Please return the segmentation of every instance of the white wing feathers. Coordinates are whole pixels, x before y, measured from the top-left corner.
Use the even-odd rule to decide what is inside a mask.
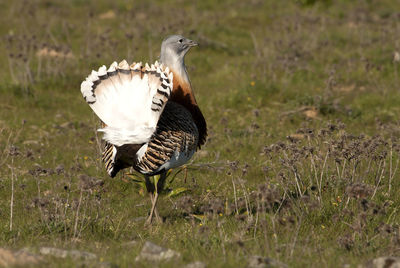
[[[107,126],[98,130],[104,133],[103,139],[114,145],[120,146],[124,144],[139,144],[148,142],[155,130],[160,116],[171,93],[172,89],[173,74],[161,64],[156,62],[150,66],[147,63],[144,68],[141,63],[134,63],[130,65],[124,60],[118,64],[115,61],[107,70],[105,66],[100,67],[97,72],[93,71],[81,85],[81,91],[84,98],[89,105],[96,114]]]

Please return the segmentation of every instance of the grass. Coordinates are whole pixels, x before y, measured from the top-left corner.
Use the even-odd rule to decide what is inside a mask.
[[[77,1],[6,1],[0,4],[0,60],[3,70],[0,74],[0,243],[3,247],[19,249],[27,246],[36,251],[41,245],[84,250],[97,254],[100,260],[123,267],[135,265],[135,259],[146,239],[181,252],[182,259],[161,266],[174,267],[198,260],[212,267],[246,266],[250,255],[266,256],[295,267],[358,265],[378,256],[399,254],[399,155],[399,63],[393,56],[399,51],[397,11],[400,7],[398,1],[227,1],[217,2],[152,1],[132,3],[124,1]],[[161,201],[159,210],[166,223],[145,229],[142,217],[147,215],[151,203],[139,187],[123,172],[114,179],[108,178],[100,159],[100,137],[96,132],[98,121],[81,97],[79,86],[90,70],[117,60],[153,61],[158,57],[161,41],[167,34],[180,33],[199,42],[200,46],[189,52],[186,62],[199,104],[209,125],[209,140],[189,164],[186,180],[183,172],[178,174],[171,187],[185,187],[191,191]],[[46,260],[48,266],[75,266],[75,260]],[[132,247],[125,243],[133,240],[140,242]],[[153,264],[143,262],[138,265],[149,267]]]

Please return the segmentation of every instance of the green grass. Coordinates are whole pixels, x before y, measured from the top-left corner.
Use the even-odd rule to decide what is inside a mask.
[[[103,261],[123,267],[132,267],[145,240],[182,252],[182,259],[161,266],[176,267],[198,260],[212,267],[245,267],[250,256],[257,255],[273,258],[293,267],[336,267],[349,264],[353,267],[375,257],[386,255],[398,255],[399,241],[399,156],[399,62],[392,61],[394,53],[399,51],[397,36],[399,3],[395,1],[220,1],[185,2],[181,1],[76,1],[7,1],[0,3],[0,62],[3,69],[0,76],[0,246],[14,249],[29,247],[35,252],[41,246],[79,249],[95,253]],[[209,140],[189,164],[186,181],[181,171],[171,186],[191,189],[180,196],[162,199],[158,208],[165,220],[163,224],[144,229],[142,219],[150,210],[150,201],[122,171],[114,180],[108,177],[101,162],[99,146],[101,137],[96,132],[99,122],[79,93],[80,83],[93,69],[116,60],[149,61],[158,58],[162,38],[172,33],[180,33],[199,42],[200,46],[189,52],[186,62],[197,100],[209,125]],[[76,266],[75,260],[50,258],[44,264],[68,267]],[[60,53],[61,57],[38,57],[41,48],[49,48]],[[12,224],[10,229],[10,203],[12,192],[14,201]],[[116,17],[101,20],[101,15],[111,10]],[[136,245],[126,246],[132,240],[139,241]],[[152,267],[151,263],[142,262],[141,266]]]

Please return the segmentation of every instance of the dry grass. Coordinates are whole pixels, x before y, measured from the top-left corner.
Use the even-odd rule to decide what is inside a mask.
[[[217,2],[205,1],[189,3],[181,1],[149,2],[87,2],[78,1],[17,1],[0,4],[1,64],[6,68],[0,75],[0,201],[0,240],[3,246],[13,248],[46,246],[79,249],[95,253],[103,260],[123,267],[133,265],[144,241],[149,240],[182,253],[182,259],[162,265],[174,267],[198,260],[212,267],[245,265],[251,255],[266,256],[291,266],[320,266],[357,265],[380,255],[398,255],[400,246],[399,213],[399,127],[398,52],[398,3],[394,1],[331,2],[327,1],[229,1]],[[154,61],[158,56],[161,38],[172,33],[182,33],[201,44],[187,56],[188,70],[200,105],[209,125],[209,137],[206,145],[168,187],[172,189],[190,189],[178,196],[164,196],[159,209],[165,224],[144,230],[143,222],[150,205],[140,186],[124,173],[113,179],[108,178],[100,159],[100,137],[96,132],[98,121],[81,98],[78,86],[91,69],[120,60]],[[61,260],[53,258],[45,265],[76,266],[74,259]],[[129,247],[132,240],[140,242]],[[143,261],[142,266],[153,265]]]

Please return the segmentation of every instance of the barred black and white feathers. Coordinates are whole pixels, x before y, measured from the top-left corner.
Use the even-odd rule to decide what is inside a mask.
[[[199,147],[204,144],[207,133],[206,123],[194,96],[184,62],[184,56],[190,48],[198,44],[177,34],[166,38],[162,43],[160,60],[162,64],[156,62],[150,66],[148,64],[134,63],[130,65],[124,60],[118,64],[114,61],[108,69],[104,66],[91,73],[81,85],[81,91],[85,100],[103,123],[102,128],[98,131],[103,132],[104,148],[102,157],[109,175],[113,177],[122,169],[130,167],[147,176],[158,174],[165,174],[167,170],[185,164]]]
[[[117,174],[119,170],[132,166],[136,171],[149,176],[183,165],[190,159],[196,150],[199,134],[196,126],[189,111],[179,104],[174,102],[168,102],[160,118],[155,132],[149,142],[144,144],[127,144],[120,146],[115,146],[107,142],[105,144],[102,158],[108,173],[112,178]]]
[[[155,131],[159,119],[170,96],[172,89],[173,73],[166,67],[156,62],[150,66],[147,64],[143,67],[141,63],[136,63],[130,65],[124,60],[117,64],[115,61],[107,70],[105,66],[100,67],[97,72],[93,71],[81,85],[81,91],[84,98],[92,109],[105,125],[105,127],[99,130],[104,133],[103,139],[112,144],[118,146],[126,144],[142,144],[148,142]]]
[[[165,107],[164,111],[161,116],[156,131],[148,143],[141,147],[137,153],[137,162],[134,166],[135,170],[141,173],[150,175],[154,174],[184,165],[193,155],[196,149],[198,143],[199,133],[196,125],[189,111],[181,105],[170,100]]]
[[[137,171],[145,175],[147,190],[150,194],[152,207],[146,223],[151,224],[153,215],[159,218],[156,208],[158,196],[162,191],[167,175],[167,171],[185,164],[204,143],[207,135],[207,125],[195,98],[184,62],[184,57],[191,47],[196,46],[196,42],[179,35],[172,35],[163,40],[161,47],[160,64],[157,62],[149,67],[147,63],[144,67],[139,63],[135,63],[130,66],[125,60],[118,64],[114,62],[107,71],[105,66],[100,67],[98,71],[93,71],[81,85],[81,92],[86,101],[103,123],[103,128],[98,131],[103,132],[104,146],[102,157],[108,173],[113,178],[121,169],[132,167]],[[151,183],[149,177],[160,173],[160,178]]]

